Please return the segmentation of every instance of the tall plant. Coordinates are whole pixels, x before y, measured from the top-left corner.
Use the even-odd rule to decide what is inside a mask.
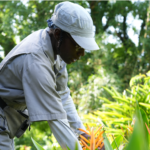
[[[100,131],[102,127],[100,127],[94,134],[94,129],[91,130],[88,125],[87,131],[82,130],[84,129],[79,129],[86,133],[90,135],[91,135],[91,139],[85,139],[85,138],[81,136],[80,139],[82,143],[83,150],[103,150],[103,145],[105,148],[105,150],[113,150],[113,149],[117,150],[121,149],[122,150],[146,150],[150,149],[150,130],[147,125],[146,123],[147,119],[146,113],[142,113],[144,112],[142,109],[140,110],[137,100],[136,103],[135,108],[135,117],[136,119],[134,127],[132,134],[129,139],[128,143],[127,143],[122,146],[120,140],[121,142],[120,137],[115,138],[112,143],[111,145],[109,141],[107,138],[106,134],[102,131]],[[37,150],[44,150],[37,142],[32,139],[33,142]],[[77,146],[74,150],[78,150]],[[147,128],[145,131],[145,124]],[[103,137],[102,138],[102,133],[103,133]],[[100,132],[99,133],[99,134],[96,133]],[[148,134],[149,132],[149,136]],[[98,147],[99,145],[99,149]],[[69,150],[69,148],[67,149]]]
[[[149,127],[150,113],[150,72],[147,72],[147,75],[141,74],[134,77],[130,80],[130,89],[126,89],[123,93],[120,93],[112,87],[110,89],[106,87],[102,87],[112,96],[113,101],[111,101],[105,97],[99,97],[99,100],[103,102],[102,108],[99,108],[98,110],[84,116],[85,120],[93,125],[97,126],[98,123],[104,125],[105,127],[106,133],[110,133],[113,142],[114,137],[115,138],[121,141],[117,141],[124,144],[128,143],[128,140],[130,136],[133,131],[133,127],[136,119],[135,114],[135,110],[137,103],[138,103],[141,115],[143,116],[144,120],[144,121]],[[145,131],[147,130],[145,125],[143,127]],[[148,132],[145,133],[147,133],[146,137],[148,137]]]

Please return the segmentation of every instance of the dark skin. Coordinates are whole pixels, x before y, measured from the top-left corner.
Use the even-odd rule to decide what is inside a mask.
[[[79,60],[81,56],[84,56],[84,49],[78,46],[78,45],[72,38],[72,37],[67,34],[64,34],[63,37],[61,45],[59,46],[60,43],[61,29],[50,29],[49,34],[51,39],[52,45],[54,52],[54,54],[55,60],[57,55],[60,55],[64,62],[68,64],[70,64],[76,61],[77,60]],[[88,134],[84,133],[80,134],[82,135],[87,139],[91,138],[90,137]],[[103,148],[105,147],[103,147],[102,150],[104,150]]]
[[[80,47],[80,48],[77,49],[76,47],[77,43],[73,40],[71,36],[69,38],[69,33],[68,35],[66,34],[63,35],[63,39],[61,44],[59,48],[59,46],[61,33],[61,29],[51,29],[49,32],[50,38],[51,36],[52,45],[54,52],[55,57],[56,59],[56,55],[60,55],[64,62],[67,62],[65,63],[70,64],[74,62],[80,58],[82,56],[84,56],[84,49]]]

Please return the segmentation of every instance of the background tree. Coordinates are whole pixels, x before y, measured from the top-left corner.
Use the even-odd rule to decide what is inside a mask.
[[[108,35],[112,35],[118,40],[118,44],[116,45],[107,43],[108,49],[108,51],[110,55],[109,62],[106,58],[103,64],[110,69],[113,68],[113,72],[119,75],[121,80],[123,81],[125,88],[128,87],[128,84],[131,77],[140,72],[144,73],[148,70],[145,70],[146,64],[143,62],[149,62],[149,61],[148,57],[146,60],[145,58],[142,52],[143,44],[142,45],[144,35],[145,27],[145,21],[147,17],[147,13],[148,3],[147,1],[143,2],[136,2],[132,3],[131,1],[116,1],[118,2],[112,4],[107,1],[91,1],[89,2],[91,11],[91,15],[94,21],[96,28],[96,32],[97,34],[101,33],[105,33]],[[137,17],[142,20],[141,28],[139,36],[139,41],[138,46],[136,46],[132,39],[129,37],[128,32],[129,27],[128,20],[128,15],[131,14],[135,17]],[[104,25],[103,21],[104,17],[106,19],[106,23]],[[137,30],[136,27],[133,28],[136,34]],[[141,57],[145,59],[145,60],[145,61],[140,59]],[[113,30],[110,30],[110,26],[112,28],[113,26]]]

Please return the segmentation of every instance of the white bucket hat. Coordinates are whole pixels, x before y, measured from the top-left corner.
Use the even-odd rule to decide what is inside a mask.
[[[62,2],[56,5],[55,8],[53,15],[52,15],[51,19],[56,26],[65,31],[69,33],[76,42],[78,45],[87,50],[98,50],[99,48],[96,42],[95,41],[93,27],[93,22],[90,15],[89,14],[84,8],[77,4],[71,2],[65,1],[67,2]]]

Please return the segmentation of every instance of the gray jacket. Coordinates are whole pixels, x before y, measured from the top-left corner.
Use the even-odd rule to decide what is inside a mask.
[[[84,127],[77,113],[71,97],[70,96],[70,91],[67,86],[68,76],[65,62],[58,55],[56,60],[54,60],[54,55],[52,46],[50,38],[47,32],[50,28],[46,28],[35,32],[31,34],[27,37],[19,44],[15,47],[10,52],[0,64],[0,97],[11,107],[17,110],[23,110],[27,107],[29,114],[29,118],[30,122],[37,121],[46,120],[65,119],[67,118],[70,124],[74,129],[79,128],[84,128]]]

